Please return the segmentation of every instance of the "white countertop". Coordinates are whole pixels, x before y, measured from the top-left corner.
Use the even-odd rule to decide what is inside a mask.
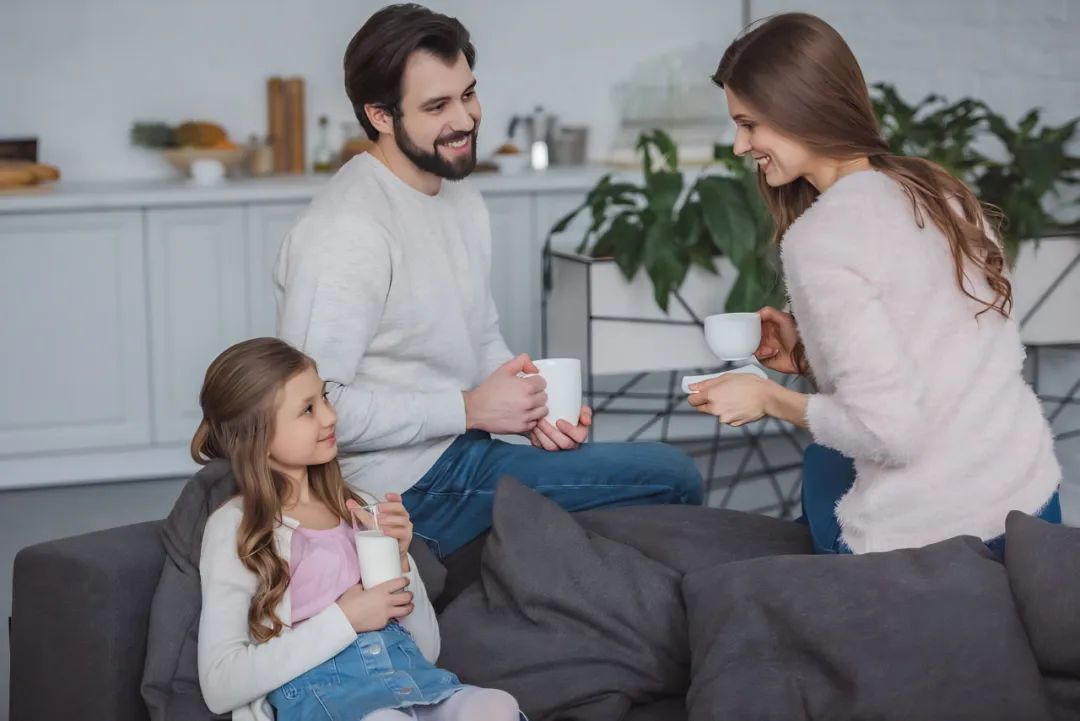
[[[197,186],[184,179],[89,182],[67,182],[62,180],[49,186],[0,193],[0,214],[61,211],[272,202],[309,201],[330,176],[309,174],[301,176],[282,176],[228,180],[219,185],[209,187]],[[470,180],[484,193],[491,195],[542,192],[584,191],[592,188],[602,175],[610,170],[602,166],[592,165],[572,168],[553,168],[537,172],[529,171],[512,175],[496,173],[475,173]]]

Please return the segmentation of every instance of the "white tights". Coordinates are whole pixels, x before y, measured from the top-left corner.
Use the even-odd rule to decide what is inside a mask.
[[[416,706],[400,709],[387,709],[379,710],[364,716],[362,721],[519,721],[519,707],[513,696],[500,690],[467,686],[440,703],[426,706]]]

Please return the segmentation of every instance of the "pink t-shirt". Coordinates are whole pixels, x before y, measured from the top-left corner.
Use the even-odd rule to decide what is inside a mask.
[[[319,613],[337,600],[346,590],[360,582],[359,564],[353,531],[343,520],[337,528],[321,530],[298,527],[292,533],[290,556],[290,584],[291,620],[294,625]]]

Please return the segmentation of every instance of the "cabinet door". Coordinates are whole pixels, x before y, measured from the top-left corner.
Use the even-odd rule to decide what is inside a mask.
[[[497,195],[486,199],[491,220],[492,254],[491,289],[500,317],[500,328],[507,345],[513,353],[527,352],[534,357],[540,350],[540,247],[534,235],[533,196],[528,194],[514,195]]]
[[[150,440],[145,275],[141,215],[139,211],[103,211],[82,213],[7,215],[0,219],[0,455],[146,444]]]
[[[148,210],[147,221],[151,322],[152,387],[154,402],[154,441],[161,443],[189,441],[201,417],[198,398],[205,372],[210,362],[230,345],[247,337],[247,305],[248,299],[243,208],[238,207],[202,207],[194,208]]]
[[[276,335],[276,312],[273,279],[273,270],[279,248],[285,236],[307,207],[307,203],[279,203],[281,204],[253,205],[247,208],[247,248],[249,284],[249,334],[254,337]]]

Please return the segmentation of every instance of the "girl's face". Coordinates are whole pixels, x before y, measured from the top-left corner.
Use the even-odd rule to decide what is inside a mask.
[[[818,160],[814,153],[796,140],[779,132],[766,123],[754,111],[729,89],[725,88],[730,115],[737,125],[734,152],[741,156],[749,153],[763,173],[767,184],[772,187],[782,186],[801,177],[812,178]]]
[[[336,414],[325,393],[324,383],[313,368],[307,368],[290,378],[279,393],[275,417],[275,431],[270,446],[270,460],[272,467],[285,473],[296,472],[311,466],[329,462],[337,456],[337,448],[335,432]]]

